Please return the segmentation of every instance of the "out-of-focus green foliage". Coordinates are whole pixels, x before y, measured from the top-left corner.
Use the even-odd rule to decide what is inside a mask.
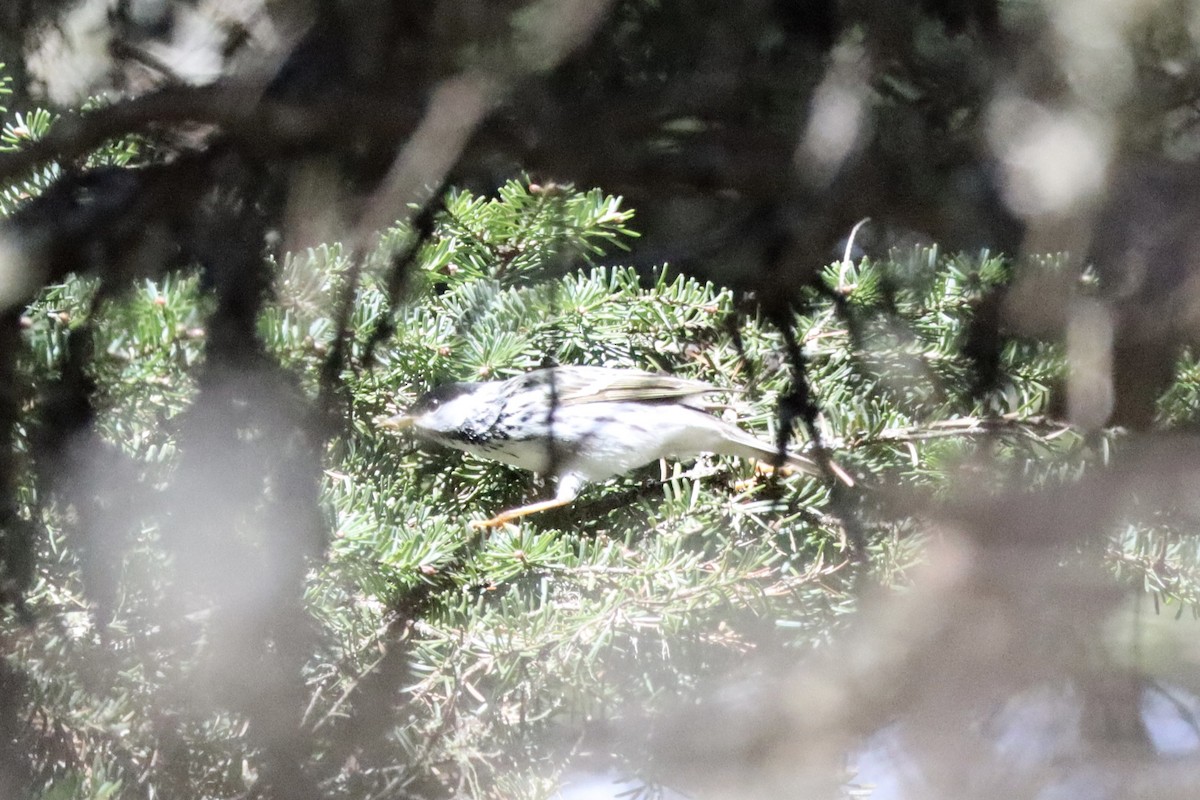
[[[332,797],[391,798],[411,782],[435,782],[473,797],[547,797],[590,725],[655,712],[687,698],[697,685],[735,669],[751,654],[812,648],[827,640],[854,605],[843,513],[859,519],[876,582],[901,586],[922,549],[913,519],[880,499],[881,490],[898,485],[936,500],[969,475],[981,486],[1048,485],[1071,481],[1115,444],[1110,436],[1084,437],[1051,418],[1051,391],[1066,369],[1058,346],[1005,341],[988,376],[967,353],[976,314],[1017,267],[999,256],[949,256],[925,247],[828,267],[794,319],[822,414],[819,425],[838,462],[860,478],[851,504],[836,505],[825,482],[804,475],[760,476],[751,465],[710,458],[646,469],[590,487],[576,503],[483,536],[467,524],[546,491],[528,474],[455,452],[427,450],[374,424],[440,381],[500,379],[549,362],[660,369],[730,388],[724,414],[770,441],[792,379],[781,333],[763,319],[738,317],[730,292],[661,269],[643,275],[619,264],[619,249],[632,234],[631,212],[605,193],[511,181],[492,198],[452,190],[417,261],[394,337],[367,356],[366,344],[387,310],[383,257],[412,235],[407,229],[391,231],[354,290],[345,433],[329,446],[324,492],[332,538],[326,561],[313,564],[307,600],[318,643],[304,676],[312,699],[303,721],[313,745],[313,768]],[[255,780],[243,720],[187,694],[207,645],[163,629],[159,608],[170,605],[152,516],[116,568],[117,600],[110,621],[97,620],[84,587],[76,543],[64,533],[72,509],[42,503],[31,480],[21,489],[26,511],[45,527],[29,606],[37,625],[3,620],[11,661],[29,677],[29,741],[44,798],[240,797]],[[62,366],[65,330],[92,325],[100,439],[128,454],[150,494],[173,479],[175,421],[192,397],[195,366],[203,360],[208,299],[193,276],[175,274],[97,303],[87,279],[48,288],[27,310],[21,366],[31,387],[48,384]],[[352,271],[340,245],[332,243],[282,259],[275,301],[259,319],[258,334],[277,358],[299,374],[315,397],[319,368],[334,339],[337,302]],[[1163,603],[1196,603],[1196,539],[1158,518],[1112,537],[1112,568],[1145,583]],[[409,654],[385,730],[390,761],[327,762],[338,724],[395,639],[408,636]],[[1195,365],[1188,359],[1163,407],[1164,424],[1193,424]],[[6,145],[43,134],[51,118],[36,111],[5,126]],[[5,211],[54,177],[49,173],[0,192]],[[392,625],[417,594],[423,610],[402,633]],[[96,156],[97,163],[133,156],[123,143]]]

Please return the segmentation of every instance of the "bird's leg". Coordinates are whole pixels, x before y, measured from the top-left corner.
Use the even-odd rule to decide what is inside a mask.
[[[498,527],[521,517],[569,504],[572,500],[556,498],[530,504],[505,511],[487,520],[470,522],[470,527],[474,529],[484,529]]]
[[[471,529],[487,529],[499,526],[528,515],[567,505],[577,497],[585,481],[579,476],[572,474],[560,476],[555,497],[551,499],[537,502],[504,511],[489,519],[481,521],[475,521],[470,524]]]

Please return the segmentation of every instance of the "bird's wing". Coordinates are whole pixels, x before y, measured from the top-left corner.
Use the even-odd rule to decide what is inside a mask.
[[[571,367],[554,370],[555,394],[561,406],[602,402],[655,402],[690,397],[720,390],[708,383],[635,370],[597,367]]]

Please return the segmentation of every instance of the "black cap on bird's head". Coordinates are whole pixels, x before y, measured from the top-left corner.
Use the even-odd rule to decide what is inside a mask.
[[[420,396],[409,409],[407,413],[413,416],[418,416],[433,411],[452,400],[475,390],[480,384],[471,382],[453,382],[439,385]]]
[[[399,429],[410,428],[417,424],[420,419],[436,411],[446,404],[455,399],[472,392],[480,384],[468,382],[458,382],[439,385],[420,396],[404,413],[390,417],[379,422],[380,427]]]

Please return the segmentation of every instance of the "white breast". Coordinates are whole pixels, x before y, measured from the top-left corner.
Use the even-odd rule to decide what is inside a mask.
[[[653,405],[637,403],[592,403],[584,405],[563,407],[556,411],[550,424],[538,425],[538,436],[532,439],[498,438],[484,446],[462,444],[462,449],[477,451],[482,455],[525,469],[545,473],[552,470],[556,473],[573,472],[593,481],[624,473],[664,457],[686,457],[713,450],[720,440],[720,422],[704,412],[675,405]],[[555,443],[553,451],[546,443],[552,436]]]

